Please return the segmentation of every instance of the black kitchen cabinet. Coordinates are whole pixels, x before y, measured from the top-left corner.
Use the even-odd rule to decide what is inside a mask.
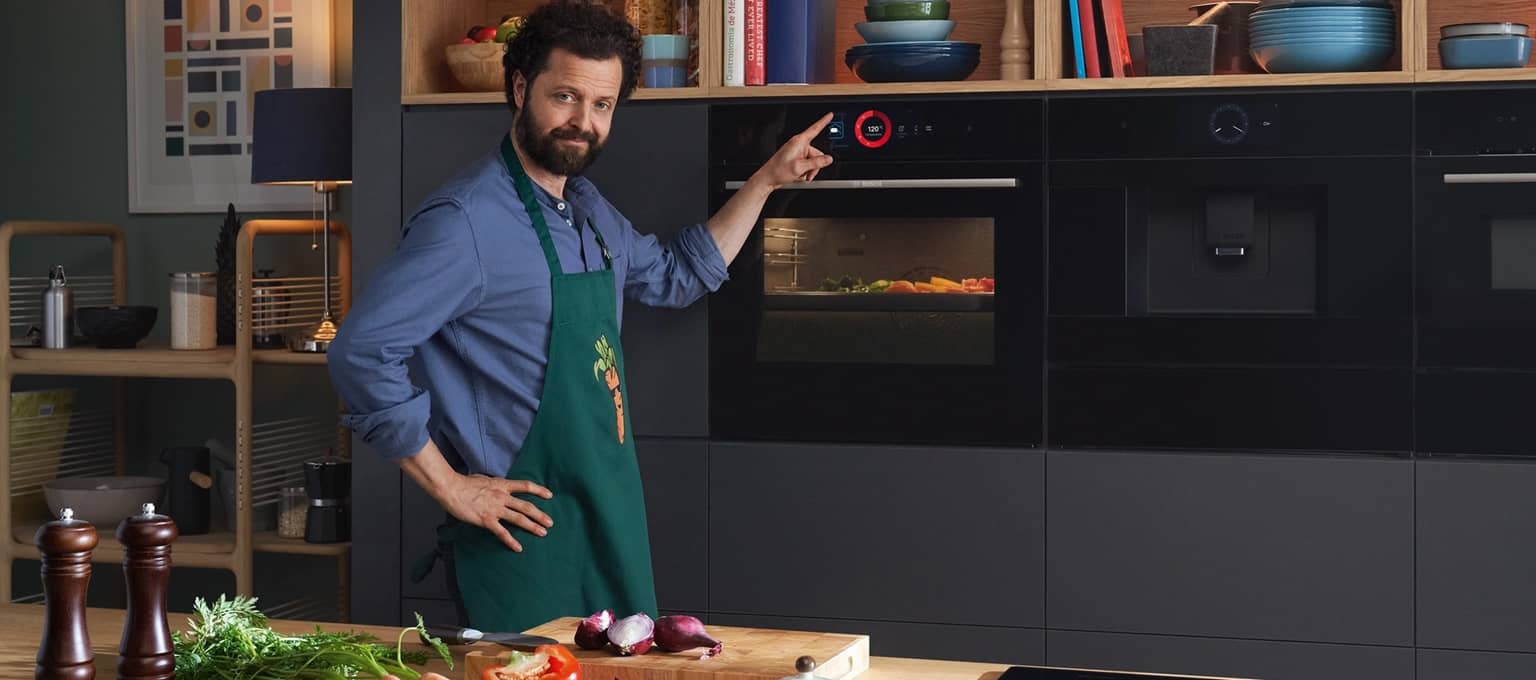
[[[1414,649],[1401,647],[1363,646],[1151,635],[1117,634],[1050,630],[1046,636],[1047,664],[1055,666],[1158,673],[1250,678],[1266,680],[1401,680],[1414,677]]]
[[[1424,647],[1536,653],[1536,544],[1531,541],[1536,532],[1536,463],[1452,460],[1417,462],[1417,590],[1418,612],[1417,644]]]
[[[1052,451],[1047,459],[1047,627],[1054,629],[1387,645],[1413,645],[1413,462],[1406,460],[1347,457]]]
[[[1043,454],[1031,451],[818,445],[712,443],[709,472],[710,509],[710,611],[718,619],[727,614],[1038,628],[1043,625]]]
[[[659,608],[701,616],[708,608],[708,446],[707,442],[670,439],[637,438],[636,445],[644,489],[654,576]]]
[[[1417,653],[1417,671],[1416,680],[1504,680],[1536,677],[1536,655],[1526,654],[1474,652],[1451,650],[1419,649]]]
[[[966,626],[859,620],[780,617],[733,614],[721,614],[713,617],[711,624],[719,625],[866,635],[870,636],[871,655],[878,656],[956,660],[1024,665],[1042,665],[1045,660],[1045,631],[1038,629],[989,626]]]
[[[641,234],[654,234],[664,241],[685,227],[708,219],[707,106],[700,104],[626,102],[615,113],[613,129],[600,157],[587,174],[605,198],[622,212]],[[623,336],[632,423],[638,436],[704,437],[708,435],[708,307],[700,301],[683,310],[657,309],[626,303]],[[407,109],[404,118],[402,213],[406,217],[447,178],[486,153],[494,152],[511,125],[511,112],[504,108]]]
[[[445,600],[451,597],[446,578],[444,565],[440,562],[435,565],[433,571],[420,583],[411,583],[412,569],[417,559],[435,548],[437,539],[437,527],[446,520],[446,512],[410,476],[402,475],[400,495],[401,520],[399,529],[401,586],[402,598],[435,599]]]

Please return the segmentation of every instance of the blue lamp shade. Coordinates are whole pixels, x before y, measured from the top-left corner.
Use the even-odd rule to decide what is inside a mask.
[[[294,88],[266,90],[255,92],[253,144],[251,179],[254,184],[311,184],[317,182],[350,183],[352,176],[352,92],[350,88]]]

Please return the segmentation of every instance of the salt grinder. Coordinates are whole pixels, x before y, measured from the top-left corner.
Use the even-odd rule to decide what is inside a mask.
[[[86,601],[91,571],[91,555],[98,542],[97,530],[90,522],[74,519],[72,508],[63,508],[60,519],[43,524],[35,536],[35,543],[40,552],[45,604],[45,618],[42,637],[37,654],[34,678],[38,680],[95,680],[94,654],[90,643],[86,617]]]
[[[175,522],[169,517],[155,513],[155,505],[147,503],[142,506],[142,513],[125,518],[118,527],[116,537],[124,547],[124,570],[127,589],[127,615],[120,644],[117,677],[121,680],[171,680],[174,675],[174,653],[167,617],[167,597],[171,563],[170,545],[179,535]]]

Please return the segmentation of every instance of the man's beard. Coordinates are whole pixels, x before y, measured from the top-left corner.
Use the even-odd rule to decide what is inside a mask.
[[[571,127],[561,128],[545,133],[540,132],[543,128],[526,107],[518,115],[514,126],[518,144],[531,161],[547,171],[559,176],[576,176],[584,172],[597,158],[603,147],[596,134]],[[586,141],[585,149],[562,144],[560,140],[579,140]]]

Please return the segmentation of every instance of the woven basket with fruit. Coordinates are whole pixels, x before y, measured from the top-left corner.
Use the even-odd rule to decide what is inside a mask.
[[[504,69],[502,61],[506,42],[516,36],[525,21],[522,17],[505,15],[497,26],[474,25],[458,43],[446,47],[446,60],[454,76],[462,86],[471,91],[501,91],[504,87]]]

